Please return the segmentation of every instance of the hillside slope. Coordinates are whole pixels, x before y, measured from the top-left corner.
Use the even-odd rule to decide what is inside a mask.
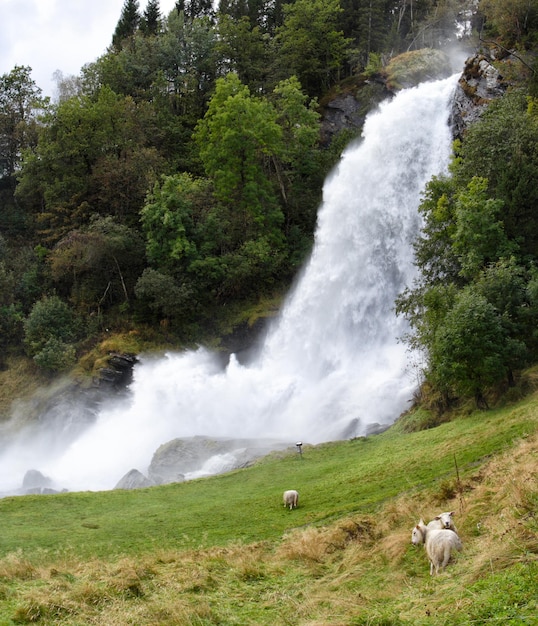
[[[317,626],[364,624],[535,624],[537,611],[538,537],[538,396],[537,392],[516,404],[499,410],[466,414],[430,430],[404,434],[401,421],[381,435],[303,448],[302,457],[294,451],[270,455],[252,467],[211,478],[141,490],[6,498],[0,501],[3,529],[0,564],[0,624],[153,625],[263,624]],[[424,550],[410,545],[411,529],[421,516],[427,520],[443,510],[454,510],[464,549],[439,577],[432,579]],[[301,496],[298,510],[288,511],[281,504],[282,489],[297,488]]]

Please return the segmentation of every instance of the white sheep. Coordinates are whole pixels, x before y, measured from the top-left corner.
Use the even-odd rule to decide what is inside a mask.
[[[287,507],[289,506],[290,510],[298,506],[299,494],[296,490],[286,490],[283,494],[283,498],[284,506]]]
[[[435,574],[437,574],[445,568],[450,558],[452,550],[462,550],[462,544],[458,535],[453,531],[449,529],[438,529],[428,528],[421,519],[412,532],[412,536],[411,540],[413,545],[424,544],[428,558],[430,562],[430,575],[433,575],[435,568]]]
[[[430,521],[426,526],[430,529],[449,529],[457,533],[457,530],[453,522],[453,517],[455,514],[455,510],[450,512],[444,512],[438,515]]]

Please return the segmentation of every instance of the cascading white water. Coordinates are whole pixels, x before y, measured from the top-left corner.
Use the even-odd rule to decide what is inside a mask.
[[[394,315],[394,299],[415,276],[411,243],[419,227],[418,204],[426,183],[432,175],[447,171],[451,139],[448,124],[448,107],[455,83],[455,77],[403,91],[367,117],[362,140],[346,150],[339,165],[325,183],[313,253],[256,359],[246,367],[232,357],[224,370],[216,357],[205,349],[143,360],[135,369],[130,398],[123,406],[102,409],[96,421],[65,448],[24,445],[24,459],[9,450],[0,459],[0,490],[13,489],[29,467],[35,467],[69,490],[112,489],[120,477],[133,468],[145,472],[157,447],[173,438],[191,436],[268,438],[315,443],[363,434],[370,423],[391,424],[409,403],[416,385],[406,366],[409,356],[399,339],[406,329],[405,322]]]

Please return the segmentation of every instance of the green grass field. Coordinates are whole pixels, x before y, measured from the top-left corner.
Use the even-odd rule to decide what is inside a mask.
[[[323,626],[366,624],[538,624],[538,394],[509,407],[487,412],[473,412],[428,430],[405,434],[399,422],[381,435],[316,446],[304,445],[302,457],[295,450],[272,454],[251,467],[215,477],[135,491],[88,492],[0,499],[0,626],[26,623],[88,625],[241,625],[254,624]],[[453,509],[464,549],[439,577],[431,579],[424,549],[410,546],[410,530],[422,515],[428,522],[437,512]],[[300,506],[293,512],[282,507],[282,491],[291,487],[300,491]]]

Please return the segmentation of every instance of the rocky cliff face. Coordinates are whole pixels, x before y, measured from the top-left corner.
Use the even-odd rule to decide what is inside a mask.
[[[441,78],[450,75],[451,71],[448,59],[443,60],[436,51],[422,50],[396,57],[387,68],[385,77],[381,74],[369,80],[358,80],[354,86],[333,97],[324,104],[321,135],[322,145],[328,145],[341,131],[348,131],[358,135],[368,113],[383,100],[392,96],[395,89],[411,86],[422,80]],[[481,53],[470,56],[466,61],[456,89],[450,120],[454,138],[461,138],[468,127],[479,119],[491,101],[502,96],[509,85],[498,70],[492,65],[492,59]],[[415,63],[419,56],[420,64]],[[414,63],[410,68],[409,61]]]
[[[502,96],[505,92],[508,85],[501,74],[484,54],[476,54],[467,59],[455,93],[451,115],[451,122],[454,138],[462,138],[467,128],[479,119],[491,101]]]
[[[394,94],[387,87],[384,81],[379,78],[373,78],[369,80],[362,80],[358,79],[356,85],[348,85],[347,89],[329,99],[324,105],[321,126],[321,143],[325,146],[329,146],[335,136],[345,130],[358,135],[368,113],[382,101]]]

